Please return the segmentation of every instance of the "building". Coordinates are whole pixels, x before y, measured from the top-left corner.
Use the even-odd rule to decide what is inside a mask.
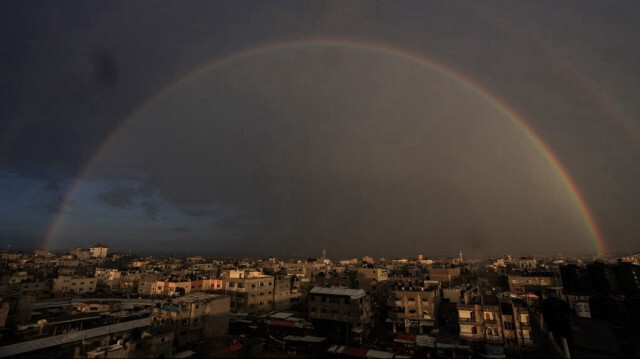
[[[359,268],[357,274],[359,288],[366,290],[369,290],[376,286],[379,283],[388,280],[388,270],[385,268]]]
[[[457,304],[460,330],[459,335],[463,341],[503,345],[508,348],[533,347],[529,311],[523,303],[509,300],[505,298],[501,299],[492,295],[477,295],[477,286],[464,293],[461,301]],[[472,295],[474,290],[476,295]]]
[[[362,343],[363,339],[368,335],[372,325],[372,315],[370,299],[364,290],[360,289],[326,288],[322,287],[315,287],[310,291],[309,300],[309,316],[315,328],[323,335],[336,337],[337,342],[358,342]]]
[[[97,278],[98,282],[107,286],[113,291],[118,290],[120,281],[121,273],[118,269],[112,269],[96,268],[95,273],[95,277]]]
[[[274,277],[273,303],[273,310],[278,311],[282,311],[290,309],[291,305],[292,293],[292,277],[285,275],[280,275]]]
[[[230,304],[231,312],[240,313],[247,313],[251,314],[266,313],[273,310],[274,277],[269,275],[264,275],[260,272],[254,271],[241,271],[233,270],[226,273],[226,277],[223,280],[223,285],[224,293],[230,297]]]
[[[127,357],[132,358],[172,358],[174,336],[175,338],[174,328],[170,326],[157,326],[148,329],[143,332],[140,339],[131,340],[127,345]]]
[[[512,261],[512,264],[514,268],[524,269],[531,270],[535,270],[537,266],[537,260],[532,256],[524,256],[526,257],[521,257]]]
[[[430,278],[431,280],[441,282],[443,287],[447,288],[453,285],[457,284],[460,279],[461,275],[460,268],[458,267],[451,267],[447,268],[432,268],[429,270]]]
[[[418,281],[400,280],[394,282],[392,287],[387,305],[389,307],[388,318],[392,320],[394,334],[398,327],[404,327],[405,332],[409,333],[413,331],[423,335],[425,328],[434,327],[437,313],[441,299],[441,286],[439,282],[431,281]]]
[[[555,287],[561,285],[561,281],[556,277],[549,273],[536,273],[538,274],[522,275],[509,275],[508,278],[509,290],[516,292],[522,292],[530,290],[535,287]]]
[[[90,248],[90,254],[92,258],[105,258],[107,257],[108,247],[105,245],[99,244],[97,244]]]
[[[91,251],[89,249],[77,248],[69,252],[77,258],[80,259],[88,259],[92,257]]]
[[[182,297],[172,299],[169,304],[158,305],[152,309],[151,318],[151,328],[168,326],[173,327],[176,341],[178,347],[206,338],[223,335],[228,331],[229,321],[230,298],[226,296],[202,293],[190,293]]]
[[[76,294],[78,295],[90,293],[94,293],[96,289],[97,279],[93,277],[60,276],[55,279],[53,287],[53,293],[58,295],[71,294]]]

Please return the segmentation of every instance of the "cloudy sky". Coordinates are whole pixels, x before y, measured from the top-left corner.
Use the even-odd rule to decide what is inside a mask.
[[[373,2],[278,2],[250,1],[188,2],[74,2],[1,2],[0,12],[0,247],[66,249],[102,242],[115,249],[143,252],[312,256],[326,248],[330,255],[433,256],[464,252],[473,255],[621,252],[640,250],[640,48],[637,44],[640,22],[634,20],[640,5],[630,2],[485,1]],[[537,143],[507,111],[517,115],[544,143]],[[596,228],[605,246],[598,245],[590,227]],[[594,220],[589,225],[579,199]],[[549,160],[549,152],[559,161],[560,171]],[[575,194],[568,189],[567,179],[575,186]]]

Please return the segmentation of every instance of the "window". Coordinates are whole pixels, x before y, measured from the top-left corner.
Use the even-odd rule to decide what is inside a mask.
[[[321,308],[320,311],[322,313],[326,313],[326,308]]]
[[[327,299],[325,296],[321,296],[321,302],[324,302],[322,303],[326,302],[326,298]]]
[[[314,307],[310,307],[310,312],[315,312],[316,310],[316,308]]]
[[[410,302],[414,302],[415,300],[415,298],[413,297],[409,297],[406,299]]]

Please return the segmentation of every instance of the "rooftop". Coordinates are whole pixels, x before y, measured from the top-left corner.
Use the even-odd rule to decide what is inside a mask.
[[[211,294],[200,292],[193,292],[181,297],[176,298],[173,300],[174,304],[190,303],[203,301],[208,300],[214,300],[221,299],[226,297],[225,295],[215,294]]]
[[[332,288],[319,287],[314,287],[309,293],[316,294],[333,295],[342,296],[348,296],[352,299],[357,299],[366,296],[366,292],[361,289],[354,289]]]

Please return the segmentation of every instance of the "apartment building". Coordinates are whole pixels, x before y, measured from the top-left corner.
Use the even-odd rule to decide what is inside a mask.
[[[406,280],[394,280],[387,305],[389,307],[388,318],[392,320],[393,331],[396,332],[398,328],[404,328],[406,333],[417,332],[422,335],[426,329],[435,325],[437,311],[441,301],[441,286],[440,282],[434,281],[412,281],[405,279]]]
[[[99,283],[101,283],[107,286],[113,290],[117,290],[119,286],[120,282],[120,278],[122,273],[116,269],[112,269],[96,268],[95,272],[95,276]]]
[[[501,344],[508,348],[532,347],[531,327],[528,310],[523,303],[513,301],[507,298],[500,298],[490,295],[470,295],[466,292],[463,298],[458,304],[458,310],[460,331],[459,335],[462,340],[470,342],[483,342],[491,344]]]
[[[274,277],[270,275],[265,275],[257,271],[253,271],[231,270],[224,273],[223,282],[224,293],[230,297],[230,302],[231,312],[255,314],[268,312],[273,310],[274,302]]]
[[[309,316],[314,326],[321,334],[335,336],[337,332],[343,334],[335,338],[340,342],[346,341],[359,342],[361,343],[368,334],[372,325],[372,315],[370,299],[364,290],[360,289],[328,288],[322,287],[315,287],[310,291],[309,300]]]
[[[151,318],[151,327],[160,327],[169,326],[173,327],[178,346],[182,346],[188,343],[211,337],[223,335],[227,332],[229,323],[230,298],[223,295],[216,295],[197,292],[188,294],[182,297],[172,299],[170,304],[158,305],[152,309]]]
[[[108,246],[100,244],[95,245],[89,249],[91,257],[94,258],[106,258],[107,256],[108,250]]]
[[[560,279],[554,276],[549,273],[534,273],[526,275],[508,275],[509,291],[522,292],[529,290],[532,287],[558,287],[562,285]]]
[[[196,280],[179,280],[175,279],[167,280],[156,280],[151,284],[150,295],[169,297],[177,294],[181,294],[183,290],[185,295],[193,292],[200,292],[216,290],[222,290],[223,286],[222,280],[220,279],[201,278]]]
[[[94,293],[96,289],[97,279],[93,277],[75,276],[60,276],[55,279],[53,287],[53,293],[58,295],[71,294],[81,294]]]
[[[388,270],[385,268],[359,268],[357,274],[359,288],[366,290],[369,290],[374,287],[379,283],[388,280]]]
[[[274,277],[273,304],[273,310],[278,311],[284,311],[290,309],[291,305],[292,293],[292,277],[285,275],[279,275]]]
[[[521,257],[512,261],[512,264],[515,268],[532,270],[536,269],[537,265],[537,261],[535,257],[531,256],[527,256],[525,257]]]
[[[458,267],[449,267],[447,268],[432,268],[429,270],[430,278],[431,280],[436,281],[442,283],[442,287],[447,288],[456,284],[457,284],[460,279],[461,275],[460,268]]]

